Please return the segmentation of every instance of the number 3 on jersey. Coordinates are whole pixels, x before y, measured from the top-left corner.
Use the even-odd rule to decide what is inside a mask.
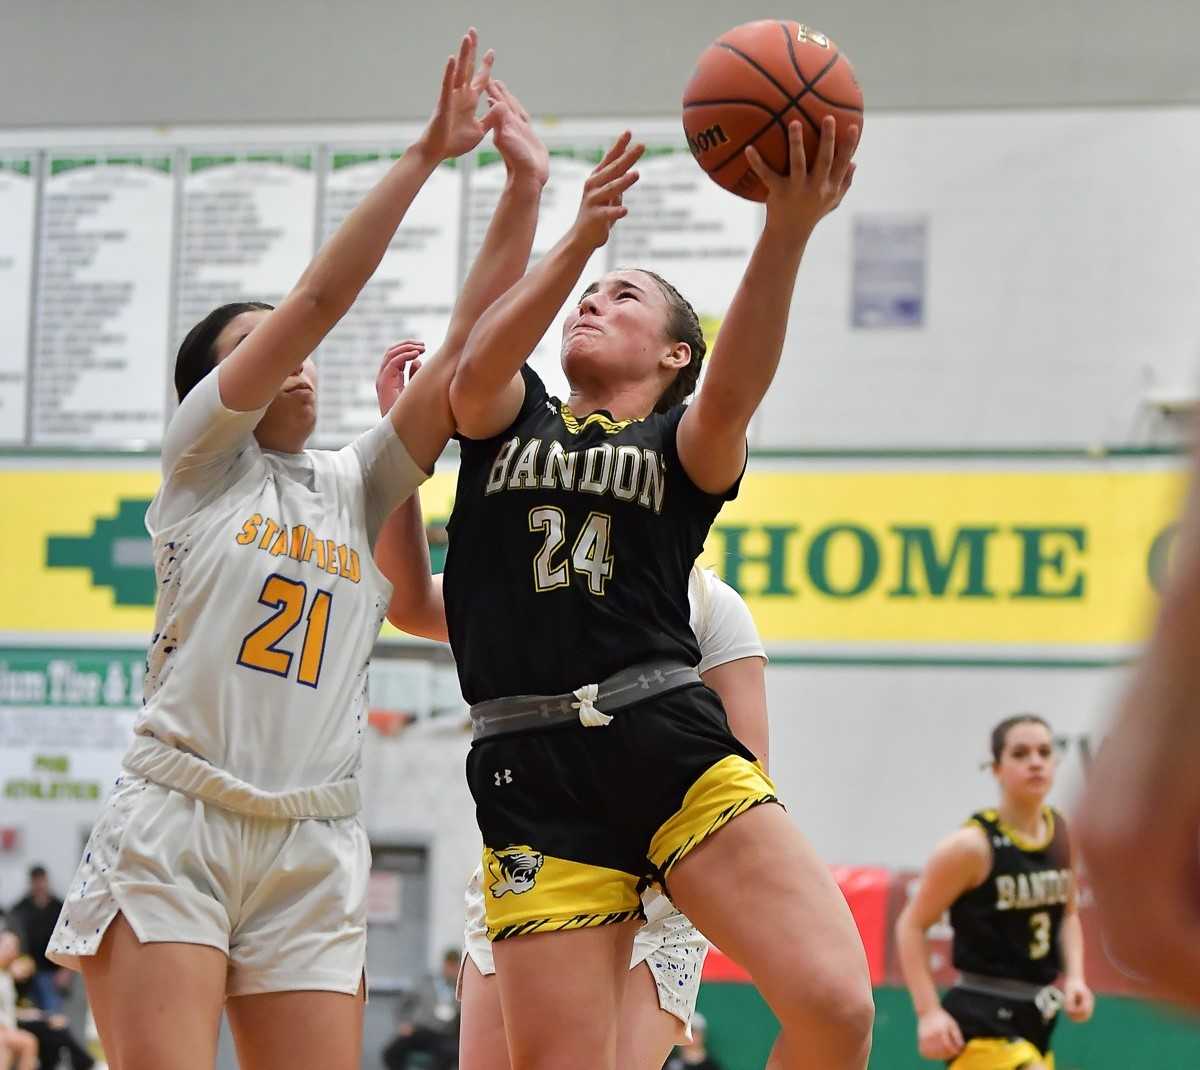
[[[277,610],[266,621],[244,638],[237,660],[238,664],[260,671],[287,678],[294,654],[277,646],[295,627],[303,614],[307,596],[307,586],[303,583],[276,574],[267,578],[258,599],[259,603]],[[298,683],[317,688],[324,654],[332,597],[329,591],[317,590],[309,609],[297,674]]]
[[[1030,922],[1032,933],[1032,939],[1029,951],[1030,959],[1035,960],[1043,958],[1048,954],[1051,948],[1050,937],[1052,926],[1050,914],[1044,911],[1040,911],[1030,916]]]
[[[543,592],[570,585],[570,567],[587,577],[588,589],[592,594],[604,596],[606,583],[613,573],[614,561],[609,552],[611,533],[611,517],[606,514],[595,512],[590,513],[574,542],[569,560],[554,561],[554,557],[566,542],[565,516],[561,509],[551,506],[533,508],[529,515],[529,532],[543,531],[544,541],[533,561],[534,586],[536,591]]]

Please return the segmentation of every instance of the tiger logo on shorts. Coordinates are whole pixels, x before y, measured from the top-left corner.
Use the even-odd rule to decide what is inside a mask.
[[[544,855],[528,846],[514,846],[489,852],[488,868],[493,880],[490,886],[492,897],[499,898],[508,893],[520,895],[533,889],[537,875],[544,862]]]

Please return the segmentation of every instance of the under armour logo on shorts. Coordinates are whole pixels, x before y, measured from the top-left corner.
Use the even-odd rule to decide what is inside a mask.
[[[499,787],[503,784],[511,784],[513,781],[511,774],[511,769],[506,769],[502,772],[498,771],[494,772],[495,786]]]

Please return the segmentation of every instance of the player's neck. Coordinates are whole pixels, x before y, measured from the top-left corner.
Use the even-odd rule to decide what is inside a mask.
[[[604,410],[616,421],[644,419],[653,409],[654,403],[646,384],[587,384],[580,387],[573,387],[567,403],[575,416],[582,419],[595,412]]]
[[[1044,837],[1046,830],[1044,822],[1044,799],[1023,799],[1005,798],[998,809],[999,816],[1004,824],[1030,840],[1039,841]]]

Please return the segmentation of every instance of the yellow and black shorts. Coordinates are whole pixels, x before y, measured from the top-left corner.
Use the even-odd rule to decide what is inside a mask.
[[[1040,1065],[1053,1070],[1054,1060],[1050,1050],[1050,1039],[1055,1023],[1054,1017],[1047,1021],[1032,1000],[1001,997],[954,987],[943,998],[943,1007],[958,1023],[966,1041],[965,1049],[947,1065],[952,1070],[1020,1070]]]
[[[493,940],[531,933],[615,924],[642,916],[640,892],[652,882],[665,887],[671,868],[706,838],[751,807],[778,801],[773,784],[748,750],[731,734],[719,697],[704,685],[693,685],[620,709],[608,726],[586,728],[576,722],[540,730],[476,740],[466,765],[483,841],[483,884],[488,935]]]

